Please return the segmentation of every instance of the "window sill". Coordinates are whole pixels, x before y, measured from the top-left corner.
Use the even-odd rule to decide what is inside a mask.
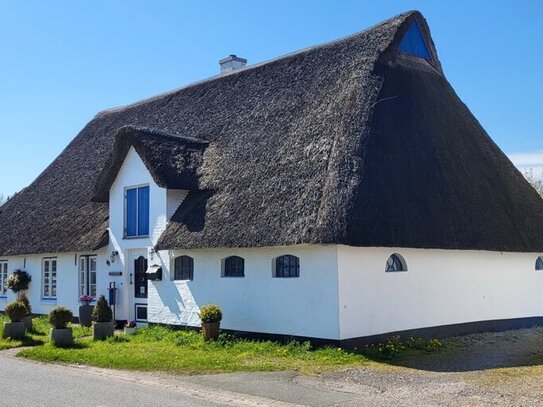
[[[123,240],[127,240],[142,239],[148,239],[149,237],[149,235],[144,235],[140,236],[123,236]]]
[[[44,304],[51,304],[53,305],[57,303],[57,298],[46,298],[42,297],[41,299],[41,303]]]

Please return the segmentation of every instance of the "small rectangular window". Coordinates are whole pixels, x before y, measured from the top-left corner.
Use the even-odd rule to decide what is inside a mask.
[[[174,264],[174,280],[193,280],[194,268],[194,262],[193,258],[184,255],[176,258]]]
[[[57,293],[57,258],[44,258],[42,264],[42,297],[48,299],[56,299]]]
[[[126,189],[125,194],[125,237],[141,237],[149,235],[149,185],[141,187]]]
[[[0,296],[4,297],[5,296],[7,295],[7,289],[6,280],[8,276],[8,262],[6,261],[0,261]]]

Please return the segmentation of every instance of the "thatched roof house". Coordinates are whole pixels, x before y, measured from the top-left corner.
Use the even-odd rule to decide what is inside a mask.
[[[426,22],[419,12],[408,12],[349,37],[296,52],[261,64],[244,67],[245,59],[230,56],[220,62],[225,65],[222,74],[131,105],[100,112],[31,185],[0,208],[0,306],[8,297],[1,292],[9,268],[25,268],[34,278],[29,294],[37,312],[46,314],[57,302],[77,309],[76,293],[97,296],[115,284],[119,294],[117,318],[176,325],[199,326],[199,305],[212,302],[223,306],[223,327],[232,330],[326,339],[354,345],[357,338],[401,332],[408,336],[442,335],[543,324],[541,297],[543,286],[543,201],[495,144],[447,82]]]
[[[433,42],[427,43],[429,54],[424,64],[394,52],[414,18],[427,39],[430,31],[418,12],[409,12],[349,37],[196,83],[128,106],[99,113],[35,181],[2,207],[0,217],[0,253],[4,255],[92,250],[105,244],[108,224],[108,175],[98,176],[105,166],[119,166],[118,158],[131,142],[151,162],[160,185],[186,188],[206,199],[194,206],[197,217],[175,215],[159,243],[159,248],[232,247],[271,246],[305,243],[338,243],[356,246],[378,246],[509,251],[543,251],[543,203],[454,92],[444,76]],[[190,222],[198,222],[202,227],[192,228]],[[187,155],[192,159],[175,159]]]

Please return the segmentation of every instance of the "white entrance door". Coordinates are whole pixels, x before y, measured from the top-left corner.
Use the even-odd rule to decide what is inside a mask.
[[[137,322],[147,322],[147,308],[148,286],[146,271],[148,266],[147,257],[147,250],[130,250],[130,262],[128,265],[129,273],[130,307],[129,314],[131,320],[135,320]]]

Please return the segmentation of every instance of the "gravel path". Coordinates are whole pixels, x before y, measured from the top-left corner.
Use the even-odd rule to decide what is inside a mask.
[[[354,403],[342,405],[392,406],[543,406],[543,329],[534,328],[500,333],[490,333],[466,336],[448,341],[448,346],[442,351],[403,360],[394,361],[388,364],[374,363],[367,367],[326,374],[318,379],[321,385],[332,389],[355,392],[368,398],[361,404]]]

